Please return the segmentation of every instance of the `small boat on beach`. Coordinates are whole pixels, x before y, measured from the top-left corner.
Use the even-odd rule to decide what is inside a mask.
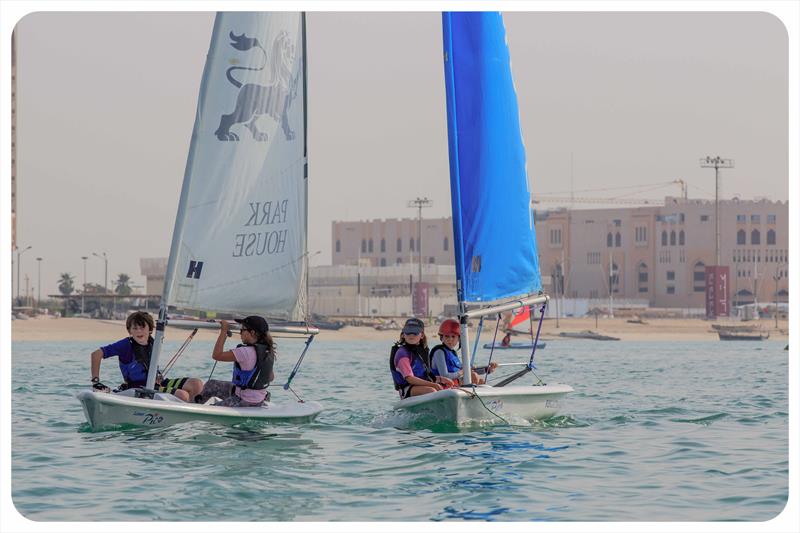
[[[399,400],[393,405],[396,410],[457,425],[507,423],[520,419],[531,420],[547,418],[558,413],[564,397],[574,391],[570,385],[555,383],[511,384],[525,377],[532,377],[533,359],[548,298],[542,289],[526,164],[526,156],[520,128],[517,98],[510,67],[510,57],[502,15],[496,12],[444,12],[442,17],[448,136],[458,314],[461,330],[460,354],[463,374],[461,386]],[[523,369],[492,384],[475,384],[470,381],[473,358],[469,335],[471,319],[482,319],[541,305],[538,331],[530,346],[532,352],[529,361],[517,363]]]
[[[312,421],[323,409],[320,403],[302,400],[289,386],[318,329],[310,326],[307,314],[307,192],[305,15],[301,13],[229,13],[217,13],[200,89],[198,106],[175,223],[146,385],[121,391],[104,392],[91,389],[76,394],[92,430],[121,425],[157,427],[197,420],[228,424],[249,420],[297,423]],[[256,407],[215,406],[213,398],[200,405],[154,390],[165,330],[170,320],[167,307],[226,314],[232,316],[258,315],[284,321],[270,324],[269,333],[307,338],[305,347],[283,388],[293,394],[270,388],[275,399]],[[219,328],[218,323],[186,319],[189,328]],[[246,84],[241,84],[242,71],[247,71]]]
[[[720,340],[729,341],[761,341],[769,338],[769,332],[755,331],[742,331],[718,330],[717,332]]]
[[[600,334],[591,330],[585,330],[580,332],[560,332],[559,335],[561,337],[579,339],[597,340],[604,341],[617,341],[621,338],[605,335]]]

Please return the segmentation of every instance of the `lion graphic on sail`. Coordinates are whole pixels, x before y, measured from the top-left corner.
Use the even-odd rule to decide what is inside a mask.
[[[257,124],[259,118],[265,115],[280,123],[286,140],[294,140],[295,134],[288,122],[288,109],[296,94],[297,76],[293,78],[292,73],[296,53],[294,45],[285,31],[281,32],[276,36],[271,48],[272,56],[270,73],[271,77],[269,84],[242,83],[234,77],[234,71],[240,70],[249,71],[263,71],[267,62],[267,53],[257,38],[248,37],[243,33],[237,36],[232,30],[229,35],[232,41],[231,46],[240,51],[247,51],[255,48],[260,49],[263,55],[263,64],[259,67],[232,66],[226,70],[226,78],[239,90],[234,110],[229,114],[221,115],[219,126],[215,132],[216,137],[222,141],[239,141],[239,136],[230,129],[237,124],[243,124],[251,133],[254,140],[263,142],[268,140],[267,133],[258,129]]]

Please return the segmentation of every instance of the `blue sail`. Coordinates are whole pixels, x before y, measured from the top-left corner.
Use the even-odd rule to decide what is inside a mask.
[[[487,302],[540,292],[541,286],[530,192],[528,188],[525,151],[519,121],[517,99],[510,67],[510,57],[501,14],[481,12],[456,13],[446,12],[442,14],[452,210],[454,230],[456,270],[459,302]]]

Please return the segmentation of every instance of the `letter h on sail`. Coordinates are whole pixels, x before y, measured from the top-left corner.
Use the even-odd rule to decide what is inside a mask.
[[[198,279],[200,278],[203,265],[203,261],[197,261],[191,260],[190,262],[188,271],[186,275],[187,278],[191,278]]]

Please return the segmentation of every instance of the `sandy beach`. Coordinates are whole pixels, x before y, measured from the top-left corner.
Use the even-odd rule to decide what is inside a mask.
[[[715,341],[719,339],[711,324],[743,324],[739,322],[709,321],[698,319],[647,319],[644,324],[632,323],[625,318],[599,318],[595,327],[595,318],[561,318],[557,329],[555,320],[548,320],[542,325],[542,340],[558,339],[560,332],[579,332],[585,330],[592,330],[604,335],[619,337],[621,341],[633,341],[700,340]],[[12,341],[111,341],[125,335],[124,321],[101,320],[81,318],[64,318],[41,317],[12,321]],[[319,339],[339,341],[378,340],[392,341],[398,338],[399,330],[380,331],[367,326],[347,326],[339,330],[321,330]],[[770,334],[770,340],[788,341],[788,322],[780,319],[776,330],[774,320],[765,319],[760,321],[751,321],[744,324],[759,326]],[[188,333],[183,329],[168,327],[166,335],[169,340],[183,340]],[[212,330],[200,330],[195,338],[199,340],[215,340],[217,333]],[[482,341],[489,342],[494,332],[494,321],[484,327]],[[527,339],[527,335],[517,335],[513,340],[521,342]],[[436,325],[428,325],[428,333],[436,333]]]

